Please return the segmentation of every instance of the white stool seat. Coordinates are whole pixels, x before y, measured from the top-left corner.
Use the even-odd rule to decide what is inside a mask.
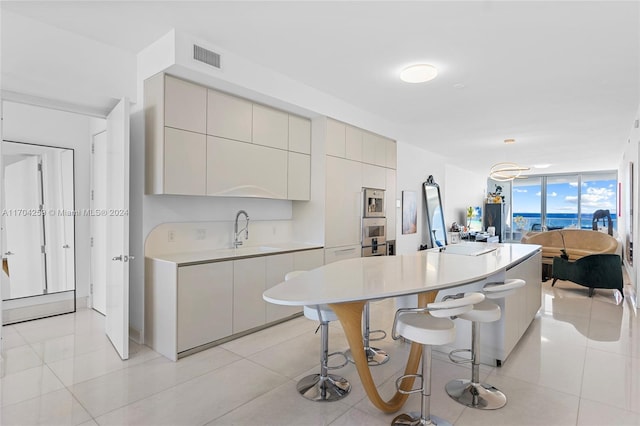
[[[513,292],[518,288],[522,287],[527,283],[521,279],[510,279],[502,283],[489,283],[484,286],[483,292],[487,298],[492,299],[504,298]]]
[[[319,328],[321,335],[321,351],[320,374],[313,374],[306,376],[299,380],[296,387],[298,392],[307,399],[314,401],[335,401],[343,398],[350,392],[351,386],[347,379],[337,375],[328,374],[328,370],[340,368],[344,367],[348,362],[344,353],[338,352],[328,354],[328,332],[329,322],[339,320],[334,311],[327,304],[321,305],[305,305],[303,311],[306,318],[320,322]],[[329,357],[337,354],[342,355],[345,359],[344,363],[338,366],[328,367],[328,361]],[[285,275],[285,281],[290,280],[307,272],[304,271],[291,271]]]
[[[472,310],[457,317],[472,322],[471,333],[471,357],[470,361],[472,366],[471,380],[463,379],[456,379],[448,382],[445,388],[448,395],[458,402],[468,407],[489,410],[502,408],[507,402],[506,396],[498,389],[493,386],[480,382],[479,371],[480,356],[479,352],[480,346],[480,329],[481,323],[491,322],[499,320],[501,316],[501,310],[498,304],[486,299],[481,303],[475,304]],[[503,282],[485,284],[483,293],[487,299],[495,299],[502,298],[526,284],[524,280],[518,279],[510,279]],[[454,353],[468,350],[461,349],[450,352],[450,358],[455,362],[465,362],[452,359]]]
[[[430,413],[432,352],[432,345],[442,345],[449,344],[455,341],[456,331],[455,323],[448,317],[462,314],[473,310],[473,305],[484,301],[484,295],[479,293],[467,293],[454,296],[440,302],[429,303],[425,308],[403,308],[398,310],[395,315],[392,336],[394,340],[401,336],[409,340],[422,345],[422,369],[421,374],[407,374],[400,377],[396,380],[396,388],[401,394],[421,393],[421,406],[420,413],[400,414],[393,419],[392,426],[423,425],[429,424],[446,425],[450,424]],[[414,378],[421,377],[423,383],[419,389],[406,390],[401,388],[401,382],[406,378]]]
[[[455,340],[455,323],[451,320],[447,318],[439,318],[426,314],[405,313],[400,315],[397,322],[397,333],[407,339],[425,345],[442,345],[450,343]]]
[[[303,311],[305,317],[312,320],[323,322],[328,322],[337,321],[338,318],[334,311],[327,305],[319,305],[319,308],[321,317],[319,317],[317,305],[308,305],[304,307]]]
[[[500,306],[493,302],[485,300],[480,303],[474,305],[472,310],[468,312],[462,314],[457,317],[459,318],[471,321],[485,323],[497,321],[501,318],[501,311]]]

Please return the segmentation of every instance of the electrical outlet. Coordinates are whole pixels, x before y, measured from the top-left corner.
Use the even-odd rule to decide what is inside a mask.
[[[197,229],[196,232],[196,240],[204,240],[206,237],[206,230],[204,229]]]
[[[175,240],[175,231],[173,230],[169,230],[168,233],[168,242],[174,242]]]

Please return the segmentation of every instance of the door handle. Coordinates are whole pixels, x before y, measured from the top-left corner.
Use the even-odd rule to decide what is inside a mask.
[[[65,249],[67,249],[71,247],[67,244],[66,244],[61,247]]]
[[[10,251],[7,252],[3,255],[7,256],[10,255],[14,255],[14,253]]]
[[[135,256],[129,255],[131,256],[125,255],[118,255],[120,256],[113,257],[112,260],[115,261],[120,261],[127,262],[130,260],[134,260],[135,258]]]

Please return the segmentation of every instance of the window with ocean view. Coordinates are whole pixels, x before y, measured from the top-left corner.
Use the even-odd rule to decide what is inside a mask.
[[[569,228],[592,229],[592,221],[594,213],[598,210],[608,210],[613,224],[613,230],[617,229],[617,172],[591,172],[578,174],[539,176],[534,176],[523,179],[517,179],[512,182],[512,222],[513,226],[512,239],[519,239],[525,232]]]

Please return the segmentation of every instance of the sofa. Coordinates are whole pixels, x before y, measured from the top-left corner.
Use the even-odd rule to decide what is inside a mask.
[[[618,246],[618,241],[613,237],[605,233],[591,230],[575,229],[564,229],[533,233],[529,233],[522,237],[521,242],[528,244],[537,244],[542,246],[542,258],[543,263],[552,264],[554,257],[561,256],[562,252],[561,250],[565,249],[569,260],[574,261],[586,255],[604,253],[616,253]]]
[[[616,253],[618,249],[618,241],[613,237],[605,233],[597,231],[580,229],[563,229],[542,232],[531,232],[522,237],[521,242],[527,244],[536,244],[542,246],[542,262],[543,266],[542,277],[544,281],[551,277],[551,266],[555,257],[560,257],[563,253],[564,249],[569,261],[574,261],[588,255],[597,254],[601,254]]]

